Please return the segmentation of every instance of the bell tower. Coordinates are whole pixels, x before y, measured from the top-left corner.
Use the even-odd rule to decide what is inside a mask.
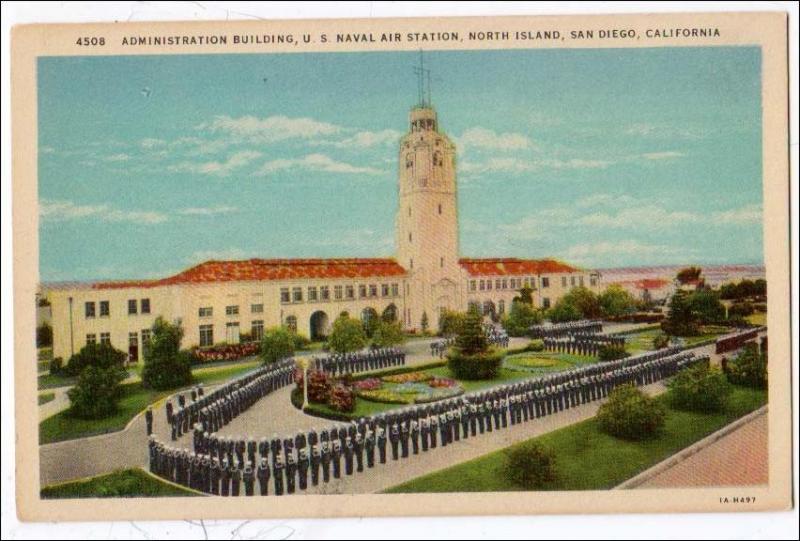
[[[459,264],[456,174],[455,167],[456,149],[450,139],[440,130],[436,112],[431,103],[429,81],[426,95],[423,78],[428,72],[420,64],[415,70],[419,78],[419,100],[409,113],[409,131],[400,142],[398,168],[399,205],[396,222],[396,239],[397,261],[408,271],[406,313],[402,315],[406,327],[420,329],[423,312],[427,315],[430,330],[436,330],[441,309],[460,309],[461,302],[457,291],[461,282],[461,270]]]

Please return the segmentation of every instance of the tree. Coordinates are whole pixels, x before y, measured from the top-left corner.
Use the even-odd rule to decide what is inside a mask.
[[[514,484],[521,488],[528,489],[543,488],[556,479],[557,475],[556,468],[556,457],[553,451],[535,440],[528,440],[507,450],[505,454],[504,475]]]
[[[621,286],[616,284],[612,284],[605,289],[598,297],[598,301],[602,315],[608,317],[614,317],[624,315],[635,309],[636,301],[634,297],[625,289]]]
[[[87,367],[92,366],[103,369],[114,367],[122,368],[127,357],[125,353],[106,343],[93,343],[86,345],[69,359],[67,365],[63,371],[65,375],[72,376],[77,376]]]
[[[508,313],[503,318],[501,323],[510,336],[526,336],[531,326],[542,322],[542,315],[540,311],[534,308],[533,305],[525,302],[514,300]]]
[[[463,326],[466,315],[465,313],[450,310],[446,310],[440,315],[439,322],[439,334],[442,336],[450,336],[458,334]]]
[[[120,365],[112,365],[104,367],[89,365],[82,370],[75,386],[66,392],[71,403],[69,414],[79,418],[88,419],[98,419],[108,417],[117,411],[117,407],[121,392],[121,383],[128,374]]]
[[[598,318],[601,314],[600,306],[597,295],[586,287],[581,286],[573,288],[555,304],[548,314],[551,321],[558,322],[577,320],[587,318]]]
[[[403,333],[402,328],[399,322],[391,322],[381,321],[372,337],[372,342],[374,346],[381,347],[388,347],[400,344],[405,341],[405,336]]]
[[[692,336],[698,334],[699,330],[699,323],[695,314],[692,310],[690,296],[688,292],[681,290],[677,290],[670,300],[667,318],[661,324],[662,330],[669,335],[678,336]]]
[[[53,330],[51,325],[47,322],[43,322],[42,325],[38,326],[36,330],[36,343],[37,347],[47,347],[52,346],[53,334]]]
[[[363,348],[367,345],[367,338],[362,323],[358,320],[345,316],[337,318],[334,323],[331,333],[328,339],[328,346],[330,350],[339,353],[345,353],[359,350]]]
[[[551,307],[547,312],[547,318],[556,323],[579,320],[583,317],[579,309],[573,304],[567,302],[562,298]]]
[[[180,350],[181,341],[184,333],[179,321],[173,324],[159,316],[155,321],[151,329],[151,336],[144,348],[144,367],[142,373],[142,382],[145,387],[156,389],[170,389],[189,384],[192,380],[191,365],[192,354],[188,352]]]
[[[624,346],[612,345],[608,344],[600,347],[598,354],[598,360],[602,362],[614,361],[628,357],[630,354],[626,350]]]
[[[488,347],[488,342],[482,326],[482,319],[477,310],[469,310],[465,318],[461,331],[456,339],[456,346],[463,354],[472,355],[482,353],[487,351]]]
[[[261,358],[265,364],[273,364],[281,360],[291,357],[294,353],[297,346],[300,341],[300,336],[283,326],[269,328],[265,330],[261,343]]]
[[[423,311],[420,323],[421,329],[423,333],[427,333],[429,327],[429,323],[428,316],[426,311]]]
[[[456,339],[455,345],[447,352],[448,368],[459,379],[475,380],[492,379],[497,377],[505,355],[504,351],[489,347],[488,341],[482,327],[482,317],[476,309],[472,308],[467,313],[461,330]]]
[[[766,388],[768,383],[768,361],[766,352],[758,352],[758,347],[754,344],[750,343],[745,345],[741,352],[728,364],[727,373],[728,379],[733,383],[755,388]]]
[[[682,269],[678,272],[676,277],[679,283],[684,284],[692,283],[699,281],[702,272],[701,268],[694,266],[690,266]]]
[[[703,288],[695,291],[689,297],[690,309],[700,323],[716,322],[724,319],[725,310],[720,301],[718,293],[710,289]]]

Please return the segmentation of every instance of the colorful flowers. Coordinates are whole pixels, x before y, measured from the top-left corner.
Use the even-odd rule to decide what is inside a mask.
[[[434,377],[426,383],[433,388],[448,388],[453,387],[457,385],[457,381],[453,379],[449,378],[441,377]]]
[[[382,377],[382,381],[390,383],[397,383],[399,384],[413,382],[424,382],[430,380],[433,376],[424,372],[410,372],[406,373]]]
[[[366,378],[366,379],[353,382],[353,387],[358,391],[370,391],[380,389],[383,385],[382,379],[374,378]]]

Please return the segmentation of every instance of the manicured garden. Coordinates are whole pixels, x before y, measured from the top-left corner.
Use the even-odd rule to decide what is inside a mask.
[[[43,405],[52,401],[55,399],[55,393],[51,392],[47,392],[38,394],[37,400],[39,406]]]
[[[632,331],[621,335],[626,338],[626,350],[633,355],[657,349],[654,344],[654,340],[658,337],[663,336],[664,332],[659,328],[654,328],[650,327],[643,330]],[[687,347],[692,347],[705,342],[713,341],[718,337],[733,332],[734,329],[722,326],[712,325],[707,325],[700,328],[700,334],[695,336],[681,337]]]
[[[42,499],[90,498],[115,497],[154,497],[177,496],[197,496],[201,494],[162,481],[150,475],[141,469],[126,469],[95,477],[45,487],[40,490]]]
[[[507,356],[504,361],[504,366],[506,370],[524,372],[528,378],[537,375],[543,375],[548,373],[566,370],[586,364],[597,362],[597,358],[593,356],[548,351],[534,352],[530,351]]]
[[[39,444],[44,444],[118,431],[123,429],[132,419],[149,405],[159,401],[176,392],[176,390],[161,391],[144,388],[140,381],[121,385],[121,395],[115,412],[110,416],[100,419],[83,419],[72,416],[67,409],[41,422],[39,428]],[[261,364],[257,361],[249,361],[244,363],[208,368],[201,368],[193,371],[193,384],[201,383],[208,385],[236,377],[252,370]]]
[[[512,450],[533,441],[553,452],[557,474],[554,479],[543,485],[539,490],[596,490],[612,488],[739,418],[757,409],[767,402],[766,390],[735,386],[723,410],[716,413],[701,413],[671,409],[665,395],[656,399],[665,409],[664,425],[657,437],[635,441],[620,439],[603,432],[594,418],[569,426],[461,464],[407,482],[388,489],[390,493],[447,492],[484,492],[526,490],[513,482],[506,474],[507,457]]]

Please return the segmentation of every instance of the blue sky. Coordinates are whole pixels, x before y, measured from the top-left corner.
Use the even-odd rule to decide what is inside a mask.
[[[412,72],[419,53],[63,57],[39,59],[39,171],[41,280],[162,277],[209,258],[383,256],[393,255],[397,141],[407,127],[407,113],[416,101],[416,81]],[[762,263],[762,226],[760,49],[749,47],[426,52],[426,63],[432,70],[432,96],[442,127],[458,147],[460,244],[462,256],[558,257],[580,265],[599,267],[677,263]]]

